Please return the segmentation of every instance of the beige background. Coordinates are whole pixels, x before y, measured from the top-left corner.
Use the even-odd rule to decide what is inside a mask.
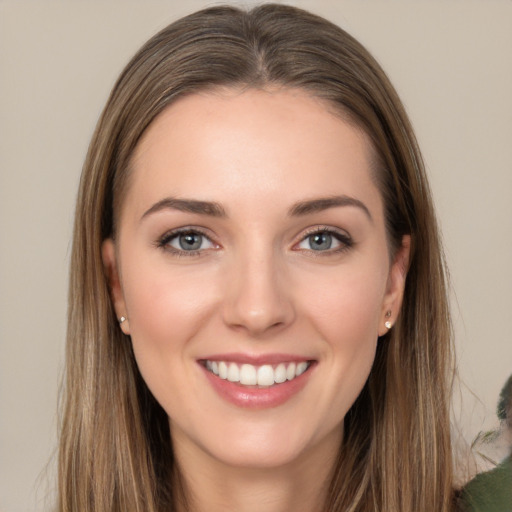
[[[116,77],[127,60],[148,37],[176,17],[208,4],[191,0],[150,2],[105,1],[101,2],[0,2],[0,512],[47,510],[53,499],[52,464],[44,470],[56,447],[57,391],[63,360],[68,263],[74,196],[85,151],[99,112]],[[512,311],[512,0],[483,0],[391,1],[375,0],[308,0],[289,2],[323,14],[350,31],[374,53],[393,80],[413,120],[425,156],[441,221],[454,288],[454,310],[463,402],[455,411],[465,437],[471,441],[481,429],[495,426],[494,409],[499,390],[512,370],[512,337],[510,325]],[[475,392],[481,400],[474,399],[467,388]]]

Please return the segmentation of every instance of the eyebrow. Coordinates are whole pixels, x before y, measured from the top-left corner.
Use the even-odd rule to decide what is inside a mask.
[[[142,215],[141,220],[154,213],[167,209],[171,209],[184,212],[221,218],[227,217],[226,211],[219,203],[189,199],[180,199],[171,197],[167,197],[159,201],[152,206]],[[351,206],[361,209],[372,222],[373,220],[369,210],[363,202],[355,198],[344,195],[313,199],[296,203],[289,210],[288,215],[293,217],[302,216],[323,211],[331,208]]]
[[[216,217],[226,217],[226,213],[223,207],[219,204],[220,203],[188,199],[181,199],[168,197],[159,201],[152,206],[142,215],[141,220],[154,213],[167,209],[171,209],[191,213]]]
[[[369,210],[363,202],[355,198],[344,195],[339,196],[335,196],[299,202],[292,206],[289,212],[289,216],[301,216],[319,212],[335,207],[342,207],[349,206],[361,209],[372,222],[373,219]]]

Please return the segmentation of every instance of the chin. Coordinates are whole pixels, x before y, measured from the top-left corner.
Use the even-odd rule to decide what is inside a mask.
[[[215,451],[210,453],[217,461],[231,467],[258,470],[271,469],[275,469],[286,466],[295,462],[299,459],[304,451],[303,447],[297,447],[291,446],[285,442],[281,446],[275,445],[267,440],[266,447],[259,444],[248,444],[247,442],[233,443],[229,443],[228,449],[222,449],[222,447],[215,447]]]
[[[313,454],[323,452],[321,446],[329,444],[328,453],[337,453],[333,447],[341,442],[342,428],[337,428],[331,432],[317,432],[313,429],[293,429],[293,425],[288,428],[281,423],[263,425],[259,423],[229,431],[224,430],[221,436],[208,439],[203,448],[217,461],[231,467],[251,469],[275,469],[308,460]]]

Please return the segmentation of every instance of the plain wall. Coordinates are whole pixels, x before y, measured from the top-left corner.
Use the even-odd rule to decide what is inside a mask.
[[[46,469],[56,447],[58,383],[63,369],[68,263],[75,194],[86,149],[96,121],[114,81],[128,59],[148,37],[174,19],[209,3],[190,1],[0,2],[0,512],[48,510],[52,502],[54,462]],[[409,112],[423,150],[441,222],[454,290],[454,318],[460,373],[464,384],[457,396],[456,419],[469,442],[483,429],[496,426],[494,408],[501,387],[512,371],[512,337],[509,324],[512,313],[512,2],[508,0],[452,1],[308,0],[289,2],[328,17],[360,39],[379,60],[392,79]]]

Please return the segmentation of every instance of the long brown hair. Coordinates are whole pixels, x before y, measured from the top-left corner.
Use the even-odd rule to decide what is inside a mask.
[[[102,263],[101,244],[105,238],[115,236],[116,220],[129,175],[131,154],[147,127],[167,106],[185,95],[215,87],[269,87],[299,88],[328,101],[338,113],[365,130],[374,145],[376,178],[385,203],[388,237],[392,251],[400,245],[403,234],[411,234],[412,249],[403,305],[394,328],[379,342],[375,362],[366,386],[345,418],[345,434],[329,488],[325,511],[357,511],[438,512],[452,510],[452,461],[448,404],[452,366],[452,341],[443,257],[431,196],[420,153],[409,120],[396,93],[382,69],[362,45],[338,27],[317,16],[290,6],[266,4],[247,11],[232,7],[212,7],[176,21],[149,40],[126,67],[116,83],[94,133],[83,170],[76,209],[70,283],[66,382],[59,462],[59,510],[78,512],[160,512],[173,510],[184,491],[179,489],[166,415],[145,386],[136,367],[129,339],[118,328]]]

